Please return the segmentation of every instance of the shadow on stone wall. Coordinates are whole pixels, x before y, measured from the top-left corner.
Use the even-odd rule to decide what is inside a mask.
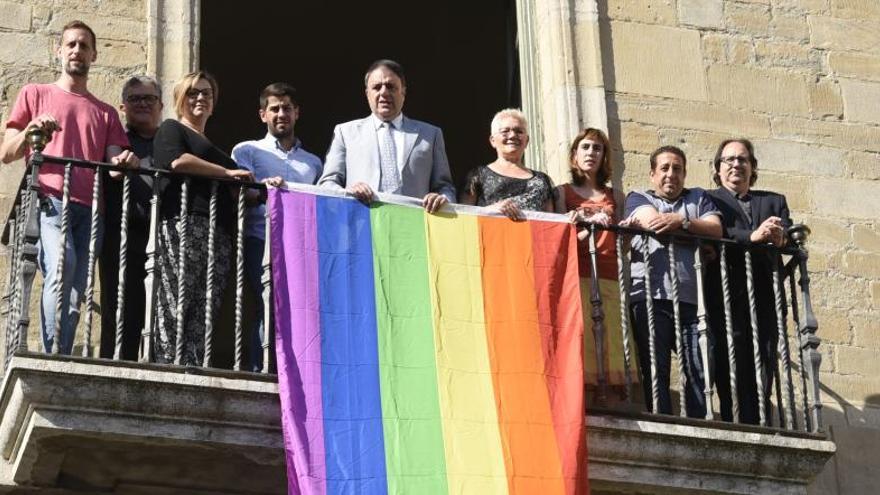
[[[822,384],[821,389],[823,400],[823,420],[828,437],[836,443],[837,453],[828,462],[825,467],[808,489],[809,495],[869,495],[877,492],[876,481],[880,473],[880,465],[877,460],[880,459],[880,394],[865,395],[863,403],[851,403],[826,385]]]

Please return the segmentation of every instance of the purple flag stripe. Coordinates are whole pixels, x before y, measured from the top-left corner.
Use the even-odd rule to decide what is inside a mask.
[[[316,226],[315,195],[269,189],[273,278],[275,282],[276,350],[278,366],[279,393],[281,400],[287,460],[288,494],[324,495],[327,491],[322,402],[319,281],[318,274],[318,244]]]

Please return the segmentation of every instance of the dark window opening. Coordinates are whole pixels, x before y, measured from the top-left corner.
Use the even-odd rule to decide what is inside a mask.
[[[257,114],[259,93],[269,82],[286,81],[297,87],[301,103],[301,116],[295,131],[308,150],[324,158],[336,124],[369,115],[369,109],[364,95],[363,74],[374,59],[389,58],[399,61],[406,70],[408,88],[404,111],[407,116],[442,127],[454,178],[459,185],[471,168],[494,160],[495,156],[488,143],[490,118],[500,109],[521,105],[514,0],[498,0],[430,2],[391,0],[380,4],[316,2],[251,2],[244,8],[241,3],[202,2],[200,59],[202,68],[217,76],[221,98],[207,129],[208,137],[227,152],[240,141],[262,137],[266,131]]]

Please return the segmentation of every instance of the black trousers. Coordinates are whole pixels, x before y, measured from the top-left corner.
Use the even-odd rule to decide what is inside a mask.
[[[125,277],[123,327],[121,357],[126,360],[137,360],[140,346],[140,337],[144,324],[146,298],[144,282],[146,275],[146,248],[148,227],[135,223],[129,223],[126,271]],[[108,227],[99,266],[101,289],[101,320],[102,326],[100,352],[101,358],[113,358],[115,349],[118,284],[120,231],[116,227],[112,231]]]
[[[760,421],[759,402],[750,313],[747,300],[735,297],[731,304],[734,350],[736,370],[737,394],[741,423],[758,425]],[[710,307],[710,325],[715,338],[714,379],[719,400],[722,419],[726,421],[733,421],[729,359],[725,319],[723,308]],[[778,333],[775,312],[765,306],[770,302],[762,299],[758,316],[758,341],[761,363],[761,374],[763,385],[762,397],[765,402],[765,410],[769,421],[771,417],[770,400],[777,362]]]

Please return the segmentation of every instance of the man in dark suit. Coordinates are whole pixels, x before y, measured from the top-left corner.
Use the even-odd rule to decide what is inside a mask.
[[[769,399],[777,360],[778,329],[773,286],[774,263],[781,267],[781,260],[775,250],[766,248],[769,244],[781,249],[786,243],[785,231],[790,225],[789,212],[785,197],[779,194],[751,189],[757,179],[757,161],[752,143],[745,139],[724,140],[715,154],[713,179],[719,187],[709,193],[721,213],[725,236],[745,245],[729,247],[726,258],[730,293],[731,315],[736,367],[737,393],[741,423],[758,424],[760,419],[747,282],[744,250],[749,249],[752,254],[753,276],[756,304],[763,395],[768,422],[770,417]],[[711,328],[715,335],[715,379],[723,420],[732,421],[732,406],[726,325],[719,259],[709,265],[707,276],[707,297]],[[750,244],[766,247],[745,247]]]
[[[372,202],[375,191],[419,198],[427,211],[431,214],[448,202],[453,202],[456,196],[451,177],[442,131],[433,125],[405,117],[402,112],[406,91],[406,79],[401,65],[391,60],[378,60],[369,67],[365,75],[365,92],[372,114],[365,118],[351,121],[336,126],[319,185],[337,189],[344,189],[365,203]]]

